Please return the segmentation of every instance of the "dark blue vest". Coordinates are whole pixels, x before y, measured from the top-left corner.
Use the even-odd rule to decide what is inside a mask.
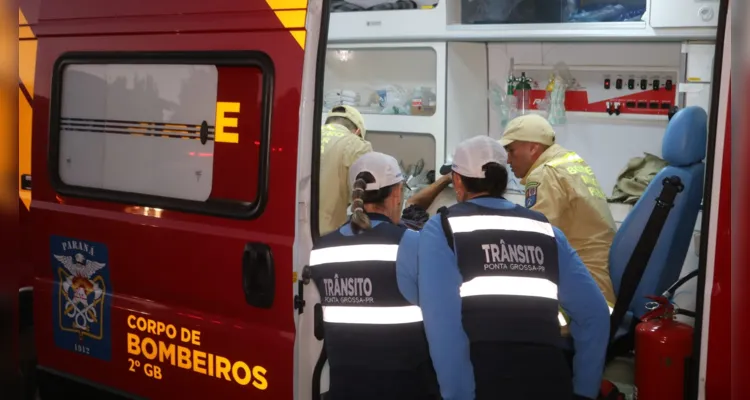
[[[524,343],[555,346],[560,342],[559,304],[557,299],[558,265],[557,245],[551,225],[543,215],[520,206],[506,210],[486,208],[472,203],[464,202],[448,208],[447,221],[452,237],[454,249],[463,281],[461,289],[463,324],[470,342]],[[442,220],[446,222],[445,213]]]
[[[420,309],[404,298],[398,287],[396,272],[396,257],[399,243],[406,229],[384,222],[355,236],[345,236],[336,231],[321,238],[313,250],[310,261],[311,276],[319,291],[323,308],[325,344],[331,371],[330,399],[433,399],[437,392],[436,378],[429,355]]]

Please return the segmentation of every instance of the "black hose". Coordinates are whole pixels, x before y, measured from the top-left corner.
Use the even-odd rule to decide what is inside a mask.
[[[694,318],[696,318],[696,314],[694,311],[679,309],[677,311],[676,309],[676,314],[683,315]]]
[[[665,292],[665,297],[670,298],[674,295],[675,291],[689,280],[698,276],[698,270],[696,269],[678,280]]]

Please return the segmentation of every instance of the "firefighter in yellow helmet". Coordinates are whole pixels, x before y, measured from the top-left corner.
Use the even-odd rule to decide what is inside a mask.
[[[577,154],[564,148],[555,142],[555,132],[547,120],[539,115],[530,114],[515,118],[509,122],[500,141],[508,153],[508,161],[514,173],[525,186],[525,203],[526,207],[543,213],[551,224],[561,229],[586,266],[602,292],[610,307],[611,312],[616,299],[609,273],[608,262],[609,251],[616,231],[616,226],[604,194],[590,166]]]
[[[347,211],[352,190],[349,180],[349,168],[361,155],[372,152],[372,145],[364,139],[366,132],[362,116],[356,108],[345,105],[333,107],[328,115],[321,132],[320,200],[319,207],[320,235],[324,235],[337,229],[347,221]]]

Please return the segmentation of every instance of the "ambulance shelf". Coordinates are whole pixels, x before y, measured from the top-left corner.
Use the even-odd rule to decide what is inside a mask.
[[[438,164],[442,163],[460,141],[469,137],[488,134],[488,112],[486,92],[488,85],[487,47],[484,43],[430,42],[413,42],[409,43],[371,43],[329,46],[325,76],[324,92],[330,94],[324,109],[330,109],[330,96],[335,96],[335,90],[355,92],[360,95],[355,101],[363,115],[367,131],[396,132],[433,135],[434,139],[434,158]],[[430,98],[431,107],[415,115],[413,104],[407,109],[401,105],[399,112],[405,111],[412,115],[394,115],[384,114],[377,107],[371,108],[372,96],[388,86],[396,86],[406,90],[407,101],[419,97],[413,88],[421,88],[423,99]]]
[[[428,117],[401,115],[392,115],[370,114],[363,114],[367,132],[398,132],[436,135],[428,127],[441,123],[441,121],[433,121],[434,116]],[[322,120],[324,124],[328,113],[324,113]]]

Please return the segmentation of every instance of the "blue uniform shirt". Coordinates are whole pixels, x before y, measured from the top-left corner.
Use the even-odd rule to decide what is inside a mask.
[[[435,215],[429,220],[419,234],[417,259],[408,259],[418,262],[418,282],[419,304],[422,310],[431,357],[438,377],[443,400],[473,400],[475,396],[475,386],[467,336],[462,327],[460,288],[463,281],[455,255],[449,247],[440,220],[440,215]],[[573,386],[576,394],[596,399],[600,388],[609,336],[609,312],[605,299],[588,271],[561,231],[553,226],[558,247],[559,270],[558,297],[561,306],[571,319],[570,330],[576,351],[573,363]],[[516,205],[504,199],[486,197],[469,200],[477,205],[497,209],[510,209]]]
[[[396,267],[397,273],[397,283],[401,294],[412,304],[418,305],[417,268],[417,252],[419,240],[419,232],[407,229],[404,234],[399,244]],[[368,213],[373,227],[381,223],[391,223],[390,219],[382,214],[372,213]],[[345,236],[353,236],[354,234],[348,222],[339,229],[339,233]]]

